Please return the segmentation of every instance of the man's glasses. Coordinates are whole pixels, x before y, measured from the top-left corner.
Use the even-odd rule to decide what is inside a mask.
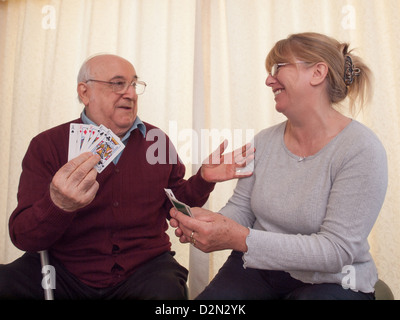
[[[287,65],[296,64],[306,63],[308,62],[300,61],[296,61],[298,62],[290,63],[278,63],[273,65],[270,74],[273,78],[274,77],[278,74],[280,68]]]
[[[144,93],[146,86],[147,86],[145,82],[141,81],[134,81],[130,82],[121,80],[122,81],[106,81],[91,79],[90,79],[86,81],[86,83],[90,81],[102,83],[110,85],[114,93],[119,94],[125,94],[131,84],[133,86],[137,95],[140,95]]]

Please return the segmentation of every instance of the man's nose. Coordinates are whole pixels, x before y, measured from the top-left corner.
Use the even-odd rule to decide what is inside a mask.
[[[130,84],[127,89],[125,93],[124,92],[124,96],[128,97],[132,99],[136,99],[138,95],[137,96],[136,90],[134,86],[135,85]]]

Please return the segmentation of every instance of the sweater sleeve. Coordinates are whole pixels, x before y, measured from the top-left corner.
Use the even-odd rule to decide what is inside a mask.
[[[66,163],[66,154],[61,154],[56,150],[67,150],[67,144],[68,138],[58,136],[59,148],[54,143],[52,135],[46,132],[36,137],[31,141],[22,163],[22,171],[19,184],[17,197],[18,203],[9,220],[9,230],[11,239],[15,246],[22,250],[29,251],[35,251],[47,249],[56,241],[60,238],[73,219],[76,213],[69,213],[65,212],[54,205],[50,197],[49,186],[54,175],[61,166],[64,158]]]

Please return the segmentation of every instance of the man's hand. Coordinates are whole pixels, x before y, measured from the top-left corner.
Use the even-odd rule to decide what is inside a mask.
[[[90,204],[93,200],[98,190],[99,186],[98,182],[96,181],[97,173],[96,169],[94,167],[100,160],[100,156],[86,152],[73,159],[60,168],[59,170],[55,175],[50,185],[50,196],[54,204],[64,211],[73,212]]]
[[[254,159],[255,148],[249,143],[238,149],[225,155],[223,154],[227,146],[228,142],[226,139],[203,163],[201,169],[201,174],[204,179],[209,182],[220,182],[238,178],[250,177],[254,172],[241,172],[240,169],[243,168]]]

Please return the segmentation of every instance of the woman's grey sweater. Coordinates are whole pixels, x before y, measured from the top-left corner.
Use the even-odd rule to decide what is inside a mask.
[[[251,229],[247,241],[248,251],[243,255],[244,267],[250,268],[287,271],[295,278],[307,283],[336,283],[348,288],[365,292],[373,292],[377,276],[375,264],[369,252],[368,236],[382,207],[386,192],[388,180],[386,151],[376,135],[369,128],[354,120],[315,155],[303,159],[287,150],[284,141],[285,122],[262,131],[255,137],[256,157],[254,163],[254,173],[252,177],[239,180],[232,196],[220,213]]]

